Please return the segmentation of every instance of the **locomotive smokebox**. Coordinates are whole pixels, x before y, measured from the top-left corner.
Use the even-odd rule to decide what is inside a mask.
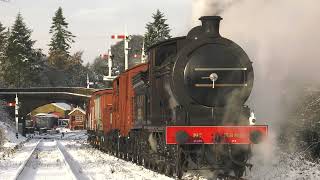
[[[198,19],[201,20],[202,24],[202,26],[204,33],[210,37],[220,37],[219,29],[220,23],[220,21],[223,19],[219,16],[203,16]]]

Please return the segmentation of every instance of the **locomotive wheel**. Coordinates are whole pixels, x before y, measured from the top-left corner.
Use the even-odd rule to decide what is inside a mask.
[[[236,167],[233,169],[234,173],[237,178],[241,178],[242,177],[244,173],[246,168],[244,167],[236,166],[238,167]]]
[[[177,158],[176,165],[176,175],[178,179],[181,179],[183,175],[183,170],[184,160],[185,162],[184,158],[184,155],[182,151],[182,147],[178,146]]]
[[[143,157],[143,166],[148,169],[149,167],[148,161],[147,158]]]
[[[135,155],[133,155],[132,162],[134,163],[138,163],[138,157]]]
[[[161,173],[165,173],[166,168],[165,170],[165,164],[162,162],[160,162],[158,166],[158,172]]]
[[[157,162],[155,161],[152,162],[153,168],[153,170],[157,172],[158,172],[158,168],[159,170]]]
[[[137,164],[139,165],[143,165],[142,157],[138,155],[137,158]]]
[[[149,162],[149,168],[152,170],[154,170],[154,162],[155,161],[151,160]]]
[[[174,169],[170,164],[166,164],[165,167],[165,175],[169,176],[170,177],[174,176],[173,175]]]

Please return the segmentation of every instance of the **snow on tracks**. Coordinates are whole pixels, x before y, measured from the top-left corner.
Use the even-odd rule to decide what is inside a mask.
[[[30,159],[32,156],[34,152],[37,148],[39,144],[41,141],[40,139],[36,144],[34,148],[33,148],[31,152],[25,161],[20,165],[16,174],[14,178],[12,179],[17,179],[24,169],[26,165],[26,164]]]
[[[60,141],[67,151],[72,157],[73,159],[77,161],[82,168],[83,172],[94,179],[114,179],[119,180],[128,179],[147,180],[151,179],[172,180],[172,179],[168,177],[152,171],[148,170],[143,167],[117,158],[109,155],[91,147],[79,141]]]
[[[54,140],[42,140],[34,150],[22,169],[23,169],[16,179],[56,179],[79,179],[73,172],[71,168],[63,154],[57,145],[57,142]]]

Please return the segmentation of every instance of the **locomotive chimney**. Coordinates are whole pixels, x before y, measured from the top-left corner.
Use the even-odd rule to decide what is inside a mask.
[[[220,20],[222,20],[223,19],[219,16],[203,16],[198,19],[201,20],[202,24],[202,28],[205,34],[211,37],[219,37],[220,35],[219,30]]]

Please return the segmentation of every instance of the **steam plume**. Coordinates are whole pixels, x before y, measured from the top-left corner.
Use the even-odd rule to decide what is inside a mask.
[[[231,1],[233,0],[193,0],[193,20],[194,26],[199,17],[205,15],[220,15],[223,19],[221,22],[220,31],[222,36],[232,40],[238,44],[246,51],[253,63],[255,74],[254,88],[248,103],[255,111],[258,123],[267,123],[270,127],[271,132],[270,136],[274,140],[278,133],[286,129],[278,129],[280,124],[291,123],[287,113],[295,104],[301,90],[307,87],[320,85],[320,51],[319,47],[320,37],[320,12],[318,7],[320,7],[320,1],[316,0],[251,0]],[[261,148],[264,152],[257,153],[263,153],[266,159],[271,160],[275,160],[273,149],[277,148],[269,143]],[[266,155],[265,151],[269,151]]]
[[[255,73],[255,82],[253,92],[249,102],[254,107],[259,119],[263,120],[276,127],[280,121],[285,121],[286,118],[284,113],[293,101],[296,92],[306,84],[310,84],[314,85],[320,83],[320,52],[319,48],[320,36],[320,26],[318,22],[320,15],[318,8],[320,5],[320,1],[314,0],[308,0],[304,1],[296,0],[257,0],[253,1],[247,0],[236,1],[228,0],[194,0],[193,5],[193,11],[194,23],[201,15],[221,15],[224,19],[221,23],[221,34],[237,43],[246,51],[253,62]]]

